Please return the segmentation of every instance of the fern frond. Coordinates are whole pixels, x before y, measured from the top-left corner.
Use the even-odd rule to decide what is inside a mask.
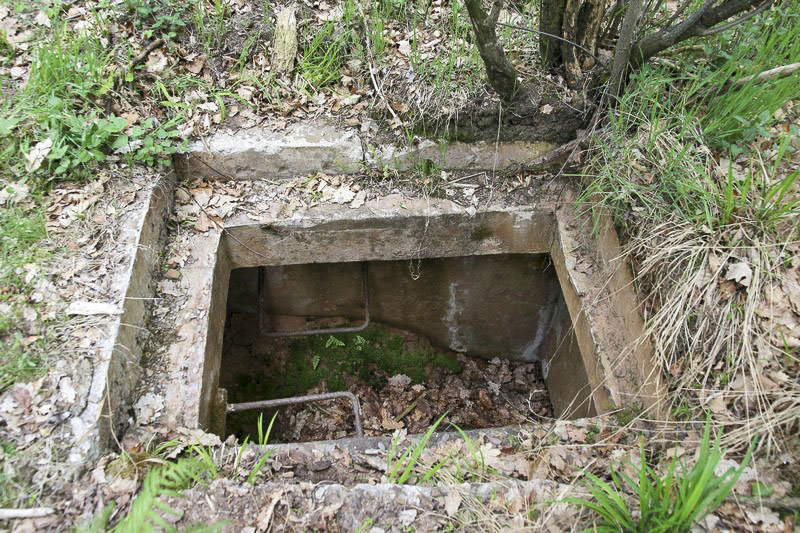
[[[144,481],[141,489],[133,503],[127,516],[119,522],[110,530],[116,533],[135,533],[159,530],[174,530],[159,512],[173,514],[178,513],[162,501],[164,497],[179,495],[180,491],[200,482],[208,469],[208,465],[194,458],[184,458],[174,462],[170,462],[150,471]]]

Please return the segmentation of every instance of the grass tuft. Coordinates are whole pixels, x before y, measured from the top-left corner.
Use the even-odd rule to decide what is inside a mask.
[[[592,510],[596,517],[594,526],[586,531],[610,532],[648,532],[661,533],[690,531],[693,524],[717,508],[730,493],[751,458],[752,446],[738,467],[731,467],[718,477],[715,472],[723,456],[718,435],[712,448],[710,441],[711,420],[707,420],[697,460],[691,468],[680,462],[674,457],[663,475],[647,464],[644,448],[642,446],[638,479],[634,479],[621,471],[611,471],[611,484],[590,473],[586,472],[587,488],[595,500],[573,497],[568,497],[564,501]],[[631,492],[638,503],[638,513],[630,508],[625,493]]]

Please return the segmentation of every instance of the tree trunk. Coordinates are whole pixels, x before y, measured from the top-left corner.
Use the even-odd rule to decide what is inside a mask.
[[[507,102],[512,102],[522,95],[517,79],[518,75],[516,70],[507,58],[498,40],[495,29],[502,5],[502,0],[494,0],[491,12],[487,14],[482,5],[482,0],[465,0],[466,5],[474,31],[479,52],[485,66],[489,82],[494,90]]]
[[[566,0],[541,0],[540,5],[540,21],[539,28],[542,32],[560,37],[562,36],[563,18],[566,5]],[[542,62],[546,68],[550,68],[560,65],[562,60],[561,45],[561,40],[547,35],[539,35],[539,48]]]
[[[567,0],[564,15],[562,31],[562,36],[571,42],[561,41],[561,47],[567,82],[572,87],[576,87],[583,73],[591,69],[595,63],[593,56],[596,52],[596,47],[601,25],[605,11],[605,0]],[[580,48],[588,50],[588,54]]]
[[[623,87],[627,79],[629,62],[631,50],[636,34],[637,27],[644,12],[644,4],[645,0],[630,0],[621,25],[620,34],[615,48],[612,68],[609,81],[610,87],[610,94],[614,97],[619,97]]]

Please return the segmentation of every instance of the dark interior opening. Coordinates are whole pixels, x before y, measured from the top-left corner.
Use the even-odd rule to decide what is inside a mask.
[[[506,426],[554,414],[545,379],[550,366],[558,363],[558,351],[577,349],[559,283],[546,254],[505,254],[413,260],[307,264],[236,269],[231,272],[219,386],[227,391],[228,405],[347,390],[359,399],[364,436],[383,435],[403,427],[410,433],[422,433],[444,414],[443,430],[450,424],[466,429]],[[348,398],[227,413],[225,433],[257,440],[259,417],[264,430],[277,412],[270,442],[325,440],[355,436],[354,411]]]

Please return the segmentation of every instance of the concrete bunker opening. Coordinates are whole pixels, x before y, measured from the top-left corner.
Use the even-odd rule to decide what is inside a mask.
[[[324,440],[362,434],[369,436],[388,434],[404,426],[410,433],[423,432],[442,415],[464,430],[516,425],[527,420],[566,414],[590,414],[588,394],[566,406],[559,395],[555,414],[547,388],[558,387],[556,382],[545,383],[552,363],[558,355],[579,361],[578,349],[558,280],[547,254],[494,254],[456,257],[268,266],[235,269],[230,274],[219,386],[227,402],[223,433],[256,439],[258,419],[262,418],[262,429],[278,413],[271,437],[274,442]],[[584,369],[575,367],[572,372],[586,382]]]

